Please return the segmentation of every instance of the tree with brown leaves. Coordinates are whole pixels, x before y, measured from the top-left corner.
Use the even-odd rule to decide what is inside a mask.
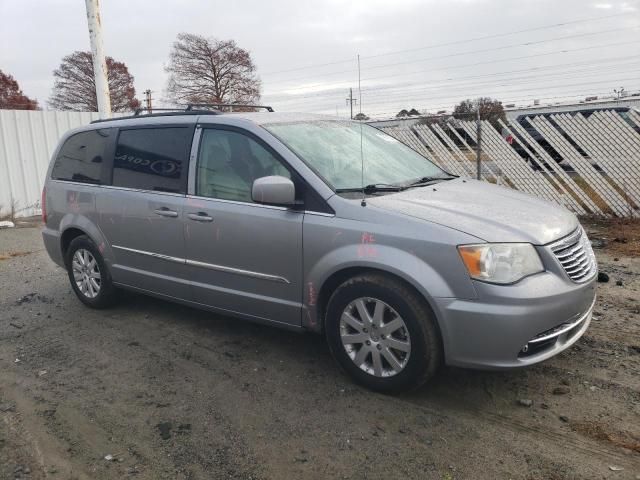
[[[169,76],[166,92],[169,100],[175,103],[227,103],[250,104],[259,102],[261,83],[256,74],[256,69],[249,52],[237,46],[233,40],[224,41],[188,33],[180,33],[173,45],[168,65],[165,69]]]
[[[499,119],[506,120],[504,109],[500,101],[487,97],[483,97],[476,100],[472,100],[468,99],[463,101],[454,108],[453,115],[454,118],[462,120],[476,120],[479,104],[480,116],[481,120],[487,120],[495,127],[500,129],[500,126],[498,122]]]
[[[55,81],[51,97],[48,102],[51,107],[58,110],[87,111],[94,112],[98,110],[92,56],[90,52],[77,51],[64,57],[59,68],[53,72]],[[130,73],[125,63],[117,61],[110,57],[106,57],[106,62],[108,73],[108,82],[111,100],[111,110],[116,112],[132,111],[140,107],[140,102],[135,97],[134,77]]]
[[[29,110],[35,110],[39,109],[37,100],[32,99],[23,94],[17,81],[10,74],[6,74],[0,69],[0,109]]]

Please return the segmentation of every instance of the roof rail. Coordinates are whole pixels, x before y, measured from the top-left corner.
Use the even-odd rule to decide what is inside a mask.
[[[221,107],[224,108],[229,108],[232,113],[234,107],[241,107],[259,109],[264,109],[270,112],[274,112],[274,110],[271,106],[261,105],[248,104],[230,103],[214,103],[210,104],[206,103],[196,103],[192,104],[188,104],[186,110],[188,111],[193,109],[193,107],[210,107],[218,109]]]
[[[167,108],[151,108],[152,113],[142,114],[142,112],[150,110],[147,108],[137,108],[132,115],[114,118],[100,119],[92,121],[91,124],[126,119],[181,115],[217,115],[222,114],[219,108],[229,108],[232,112],[234,107],[245,107],[259,109],[264,109],[270,112],[275,112],[271,106],[231,103],[220,103],[216,104],[201,103],[197,104],[189,104],[185,107]],[[197,109],[202,107],[214,109]]]
[[[220,115],[221,112],[214,110],[191,110],[169,109],[152,109],[152,111],[162,111],[162,113],[155,113],[143,114],[141,115],[139,111],[144,109],[137,109],[133,115],[111,118],[93,120],[90,124],[99,123],[120,120],[155,117],[187,115]]]
[[[133,116],[139,116],[142,112],[146,111],[150,112],[147,114],[151,114],[155,111],[157,112],[168,111],[186,111],[187,109],[186,107],[182,108],[183,107],[169,108],[153,108],[149,109],[148,107],[140,107],[136,109],[135,108]]]

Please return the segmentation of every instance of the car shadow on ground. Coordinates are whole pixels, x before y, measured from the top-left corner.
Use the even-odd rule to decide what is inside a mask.
[[[310,333],[299,333],[190,307],[152,297],[131,292],[124,292],[118,306],[108,311],[110,317],[147,318],[166,328],[171,328],[186,338],[214,348],[222,344],[227,348],[238,348],[245,360],[259,360],[258,354],[252,359],[252,351],[246,347],[259,345],[262,350],[271,352],[283,361],[290,364],[313,364],[317,374],[339,381],[347,388],[355,388],[364,393],[369,393],[366,389],[354,385],[350,379],[333,360],[323,336]],[[456,403],[463,407],[472,399],[474,409],[495,405],[495,400],[501,396],[501,390],[523,390],[527,388],[528,375],[523,370],[503,371],[484,371],[442,366],[435,376],[425,385],[412,392],[400,396],[416,404],[433,407]],[[301,381],[310,381],[301,376]]]

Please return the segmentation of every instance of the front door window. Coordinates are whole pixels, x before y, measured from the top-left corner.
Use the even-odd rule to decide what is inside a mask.
[[[251,193],[253,182],[257,178],[273,175],[279,175],[291,179],[291,174],[281,162],[264,147],[250,137],[234,131],[226,130],[205,129],[202,134],[196,177],[196,195],[213,198],[246,202],[252,202]]]

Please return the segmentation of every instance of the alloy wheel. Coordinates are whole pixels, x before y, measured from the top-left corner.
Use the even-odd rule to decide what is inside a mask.
[[[361,297],[349,303],[342,313],[340,321],[340,336],[345,351],[354,364],[367,373],[376,377],[388,377],[396,375],[402,371],[407,365],[411,351],[411,342],[409,332],[403,319],[393,308],[381,300],[367,297]]]
[[[74,280],[79,291],[88,298],[94,298],[100,293],[101,283],[101,275],[97,261],[90,251],[86,249],[78,249],[74,254],[72,260],[72,268]]]

